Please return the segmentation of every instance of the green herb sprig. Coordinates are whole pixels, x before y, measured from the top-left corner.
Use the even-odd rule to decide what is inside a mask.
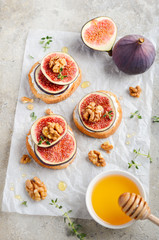
[[[46,36],[47,37],[42,37],[39,43],[41,44],[44,49],[45,52],[49,47],[50,49],[50,46],[49,46],[52,41],[52,37]]]
[[[32,121],[35,121],[37,119],[37,115],[36,117],[35,112],[32,112],[30,115]]]
[[[40,136],[40,141],[39,139],[38,145],[40,145],[45,141],[46,144],[49,145],[50,145],[50,142],[47,140],[42,136]]]
[[[63,69],[63,67],[62,69],[61,67],[58,75],[57,78],[62,80],[68,76],[66,75],[62,75],[61,71],[62,73]]]
[[[104,117],[108,116],[111,121],[112,115],[112,111],[109,111],[107,112],[102,116]]]
[[[62,212],[63,218],[64,216],[64,220],[65,224],[67,221],[70,230],[73,235],[76,235],[77,238],[81,240],[87,239],[86,238],[85,239],[86,235],[85,233],[79,233],[79,231],[78,231],[82,226],[80,224],[76,224],[75,222],[70,219],[69,214],[73,211],[71,210],[70,210],[66,212],[65,213],[62,209],[63,207],[57,203],[57,199],[53,200],[50,201],[52,202],[48,204],[52,205],[56,206],[54,207],[60,209]]]
[[[27,207],[28,207],[27,202],[28,201],[23,201],[21,204]]]
[[[137,169],[139,169],[139,165],[140,167],[141,165],[136,163],[135,160],[138,156],[142,156],[148,158],[151,164],[152,162],[152,157],[150,156],[150,152],[147,153],[149,154],[145,154],[140,152],[140,147],[138,150],[134,149],[133,152],[135,155],[133,159],[133,161],[132,159],[130,163],[128,163],[128,168],[131,168],[133,166]]]
[[[153,122],[159,122],[159,117],[157,116],[153,116],[152,119]]]
[[[35,58],[31,55],[27,55],[29,56],[29,58],[33,59]]]
[[[139,112],[138,110],[133,113],[131,113],[130,118],[133,118],[135,115],[138,119],[142,119],[142,117]]]

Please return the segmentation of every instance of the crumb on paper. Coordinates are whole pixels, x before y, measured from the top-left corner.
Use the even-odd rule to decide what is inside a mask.
[[[24,155],[23,155],[20,161],[21,164],[26,164],[30,162],[31,162],[31,158],[26,154]],[[21,171],[21,168],[20,169]]]
[[[24,96],[24,97],[21,98],[21,102],[24,103],[33,103],[34,100],[30,98]]]
[[[126,145],[129,145],[130,143],[130,141],[128,141],[127,140]]]
[[[53,115],[54,114],[52,110],[50,109],[46,109],[45,112],[46,115]]]

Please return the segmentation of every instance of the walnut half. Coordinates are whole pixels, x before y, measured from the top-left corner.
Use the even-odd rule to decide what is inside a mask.
[[[108,153],[109,153],[111,152],[109,151],[113,149],[113,145],[110,144],[109,141],[104,142],[101,146],[102,150],[103,149]]]
[[[89,121],[91,122],[95,122],[99,121],[104,111],[103,107],[101,105],[97,105],[97,107],[95,102],[90,102],[88,106],[86,107],[84,111],[83,116],[84,119]]]
[[[52,141],[56,141],[60,136],[60,135],[63,131],[63,130],[62,126],[58,123],[54,123],[48,122],[48,125],[44,127],[43,126],[42,132],[44,136],[48,138],[54,140]]]
[[[102,156],[100,152],[95,150],[91,150],[88,154],[89,160],[95,165],[99,167],[104,167],[106,164],[105,160]]]
[[[34,178],[30,180],[26,180],[25,187],[29,195],[33,200],[37,201],[44,200],[46,198],[47,194],[47,189],[44,183],[42,182],[41,181],[38,177],[34,177]]]
[[[135,88],[131,87],[129,87],[129,91],[131,96],[134,97],[138,97],[139,98],[142,90],[141,90],[140,86],[136,86]]]
[[[49,62],[49,68],[51,68],[53,72],[58,73],[60,73],[60,68],[62,68],[63,69],[66,65],[67,63],[65,59],[66,58],[52,57]]]

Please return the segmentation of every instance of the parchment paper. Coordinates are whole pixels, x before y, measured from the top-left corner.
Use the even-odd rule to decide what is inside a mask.
[[[151,112],[153,78],[154,66],[152,66],[150,70],[143,74],[134,76],[127,75],[119,71],[107,53],[98,52],[90,49],[85,46],[80,38],[80,33],[46,31],[44,30],[31,30],[28,35],[25,51],[18,101],[16,111],[7,174],[3,197],[2,210],[5,211],[36,215],[61,215],[60,211],[49,204],[50,200],[57,198],[59,201],[67,210],[72,209],[72,217],[83,218],[90,218],[85,205],[85,192],[90,181],[100,172],[112,169],[123,169],[128,171],[137,176],[144,186],[148,198],[149,184],[149,160],[141,157],[137,158],[137,162],[142,164],[137,171],[135,168],[128,169],[128,163],[132,160],[134,148],[138,149],[140,147],[143,152],[147,153],[150,148],[150,134]],[[77,142],[78,149],[76,159],[67,169],[61,170],[54,170],[46,169],[41,167],[33,161],[29,164],[24,165],[20,164],[20,160],[23,154],[27,154],[25,143],[25,138],[33,122],[32,122],[29,114],[34,111],[38,118],[44,115],[44,111],[48,108],[52,108],[53,112],[64,116],[74,132]],[[82,81],[90,81],[90,87],[83,89],[80,86],[72,96],[60,103],[48,105],[40,100],[35,99],[33,111],[26,109],[27,104],[22,104],[20,98],[24,96],[33,97],[28,82],[28,73],[32,65],[37,61],[43,58],[43,56],[53,51],[60,51],[64,46],[68,47],[69,54],[72,55],[79,65],[82,71]],[[115,134],[107,139],[112,143],[114,148],[110,154],[105,153],[100,147],[104,140],[91,138],[81,133],[75,126],[72,119],[72,113],[75,106],[83,96],[90,92],[103,89],[111,91],[118,96],[122,106],[123,112],[123,119],[119,128]],[[25,190],[25,183],[26,179],[30,179],[36,175],[46,184],[48,191],[48,197],[43,201],[35,202],[30,198]],[[100,150],[106,160],[107,164],[105,168],[99,168],[90,163],[87,156],[88,152],[93,149]],[[143,91],[139,99],[130,97],[128,92],[129,86],[134,86],[140,85]],[[53,41],[46,53],[39,43],[41,38],[47,36],[53,36]],[[130,119],[130,114],[138,109],[143,118],[140,120],[136,118]],[[60,191],[57,186],[60,181],[64,181],[67,185],[66,191]],[[28,201],[28,208],[20,204],[22,200]],[[151,38],[152,34],[144,34],[153,42]],[[35,57],[32,60],[29,55]]]

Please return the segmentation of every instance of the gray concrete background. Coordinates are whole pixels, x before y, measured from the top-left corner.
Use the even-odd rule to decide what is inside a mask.
[[[0,0],[0,107],[0,131],[1,135],[0,142],[1,147],[0,152],[0,205],[1,205],[9,154],[16,104],[20,81],[24,49],[28,30],[32,28],[36,29],[40,28],[56,30],[74,31],[79,32],[83,24],[88,20],[95,17],[104,15],[112,18],[117,23],[118,31],[118,36],[123,36],[127,34],[139,33],[144,34],[144,31],[151,31],[152,28],[156,28],[156,34],[159,29],[157,26],[159,19],[159,1],[151,0],[119,0],[110,1],[106,0],[57,0],[59,1],[51,0]],[[56,239],[59,240],[76,239],[76,237],[68,235],[67,227],[65,226],[61,217],[31,216],[21,215],[14,213],[6,213],[0,212],[0,240],[39,240],[43,239],[48,240]],[[118,239],[125,240],[132,239],[136,240],[159,239],[159,228],[148,221],[139,222],[128,228],[123,230],[112,230],[106,229],[100,226],[93,221],[83,220],[77,220],[77,222],[83,225],[83,231],[88,234],[88,239],[101,240],[108,239],[113,240]],[[152,124],[151,145],[151,154],[154,160],[151,166],[150,177],[150,204],[152,212],[159,216],[159,150],[158,146],[159,138],[158,134],[159,130],[159,123]],[[154,77],[153,115],[159,115],[159,88],[158,77],[159,73],[158,66],[159,59],[158,54],[155,62],[156,66],[156,71]]]

